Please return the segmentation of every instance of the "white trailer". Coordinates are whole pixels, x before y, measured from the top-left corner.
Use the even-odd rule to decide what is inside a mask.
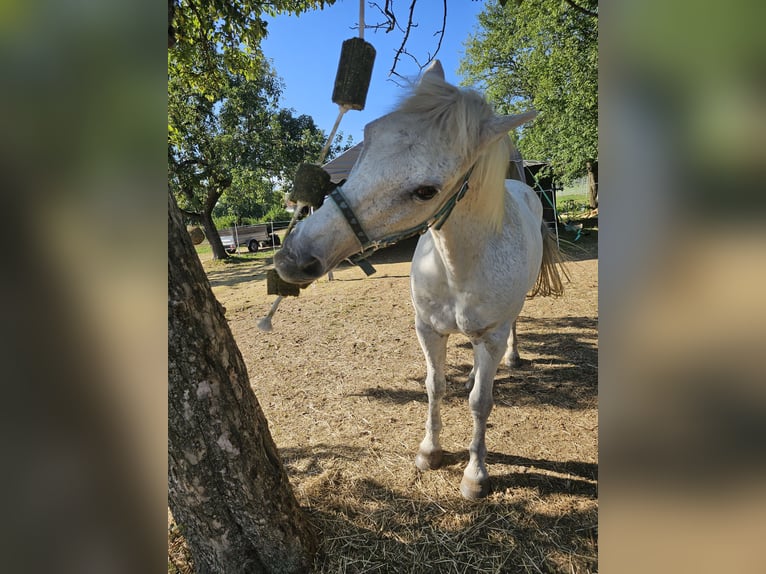
[[[272,222],[254,225],[236,226],[218,231],[226,252],[234,253],[238,247],[242,245],[246,246],[250,252],[257,252],[259,249],[279,246],[281,242],[279,237],[274,231]]]

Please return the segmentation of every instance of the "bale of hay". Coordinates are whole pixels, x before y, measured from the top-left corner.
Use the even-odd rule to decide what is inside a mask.
[[[188,226],[187,229],[188,232],[194,245],[198,245],[202,243],[205,239],[205,234],[203,230],[198,226]]]
[[[347,106],[355,110],[363,110],[365,105],[367,93],[369,88],[376,53],[374,48],[371,44],[360,38],[354,37],[343,42],[341,54],[336,75],[332,97],[334,103]]]
[[[289,200],[295,202],[301,202],[316,208],[321,206],[325,197],[332,189],[332,185],[329,174],[319,166],[306,163],[299,165],[294,177],[293,184],[293,188],[289,196]]]
[[[290,296],[299,296],[300,292],[300,285],[289,283],[285,281],[280,277],[275,269],[270,269],[267,274],[267,294],[271,295]]]

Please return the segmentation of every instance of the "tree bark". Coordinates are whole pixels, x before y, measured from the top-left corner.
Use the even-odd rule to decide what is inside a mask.
[[[586,163],[588,178],[589,205],[592,210],[598,207],[598,161],[589,160]]]
[[[212,219],[212,211],[208,212],[206,208],[200,216],[200,220],[205,231],[205,234],[211,247],[214,259],[219,260],[225,259],[229,256],[224,247],[221,240],[220,235]]]
[[[169,282],[168,495],[170,508],[188,543],[197,572],[206,573],[295,573],[309,571],[317,545],[316,538],[294,496],[263,414],[251,388],[245,365],[224,316],[224,310],[214,296],[182,220],[173,195],[169,192],[168,266]]]

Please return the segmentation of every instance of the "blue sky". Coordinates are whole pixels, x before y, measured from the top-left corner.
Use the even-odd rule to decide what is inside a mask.
[[[312,116],[319,128],[329,135],[338,113],[338,106],[331,101],[342,41],[359,35],[355,28],[359,19],[359,0],[338,0],[335,5],[298,16],[281,16],[268,19],[268,36],[262,44],[262,48],[286,86],[280,105]],[[388,33],[366,29],[363,38],[374,46],[376,55],[372,78],[364,110],[346,112],[338,129],[346,136],[351,135],[355,142],[362,141],[365,124],[390,111],[406,91],[388,79],[395,53],[402,41],[403,33],[398,30]],[[448,81],[458,85],[462,78],[456,73],[464,52],[464,43],[477,26],[477,16],[484,7],[484,1],[462,0],[449,0],[445,35],[437,58],[441,60]],[[442,17],[442,0],[418,0],[413,19],[418,25],[410,34],[406,49],[423,62],[436,50],[438,39],[433,33],[441,29]],[[396,71],[407,78],[417,78],[418,67],[408,56],[402,56]],[[382,15],[365,1],[365,23],[370,24],[383,21]],[[400,0],[393,6],[405,25],[410,2]]]

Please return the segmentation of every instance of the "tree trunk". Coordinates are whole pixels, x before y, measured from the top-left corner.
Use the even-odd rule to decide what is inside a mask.
[[[589,205],[592,210],[598,207],[598,162],[596,161],[590,160],[586,162],[586,166],[588,175],[588,185]]]
[[[262,412],[250,385],[245,365],[224,316],[224,310],[213,295],[206,276],[183,224],[173,195],[169,192],[168,267],[169,299],[168,468],[168,494],[170,508],[188,543],[198,573],[292,573],[309,571],[316,548],[316,538],[294,496]]]
[[[210,213],[204,210],[200,217],[208,241],[211,246],[214,259],[219,260],[225,259],[229,256],[224,247],[217,229],[213,221],[211,211]]]

